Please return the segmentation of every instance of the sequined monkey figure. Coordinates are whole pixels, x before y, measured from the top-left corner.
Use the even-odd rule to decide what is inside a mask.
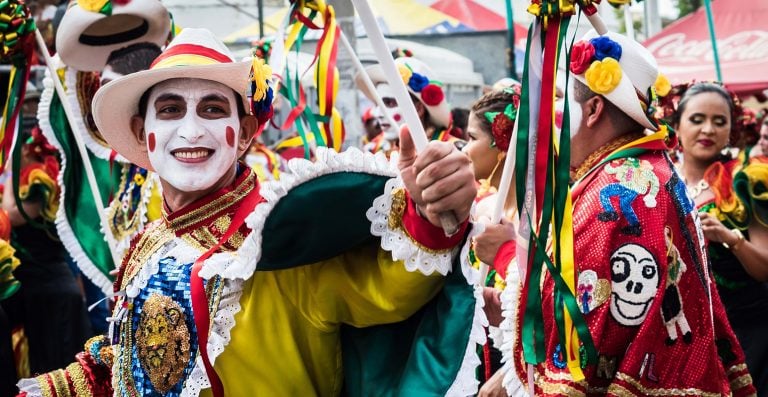
[[[668,345],[674,344],[678,338],[677,327],[679,327],[683,337],[683,342],[690,343],[692,339],[692,333],[684,312],[683,304],[678,287],[682,275],[686,270],[686,265],[682,260],[678,249],[674,246],[672,232],[669,227],[665,227],[665,237],[667,245],[667,252],[668,266],[666,278],[666,288],[662,300],[661,310],[668,334],[666,341]]]
[[[639,195],[644,195],[643,200],[647,208],[654,208],[656,204],[656,199],[659,189],[659,179],[653,172],[653,168],[647,161],[634,158],[627,158],[613,161],[605,167],[605,172],[614,175],[618,182],[605,186],[600,193],[600,201],[604,211],[598,215],[598,219],[605,222],[618,220],[620,213],[627,219],[628,225],[622,228],[622,233],[630,235],[640,236],[642,229],[632,204]],[[612,197],[619,197],[620,212],[615,209],[611,201]]]

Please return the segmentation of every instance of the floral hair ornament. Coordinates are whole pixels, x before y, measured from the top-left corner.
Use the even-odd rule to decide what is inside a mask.
[[[272,71],[270,66],[265,63],[264,59],[257,57],[254,51],[252,63],[251,78],[251,96],[250,100],[252,113],[259,120],[259,133],[263,129],[273,113],[273,109],[272,105],[273,99],[273,90],[270,85],[272,77]]]
[[[506,106],[504,112],[485,112],[484,115],[487,121],[491,123],[491,129],[493,137],[493,142],[491,147],[497,147],[500,151],[505,152],[508,150],[511,139],[515,121],[516,121],[517,111],[514,104],[511,103]]]
[[[580,41],[574,44],[571,54],[570,69],[572,73],[580,75],[583,74],[588,86],[593,92],[603,95],[611,92],[620,84],[622,77],[622,70],[619,63],[622,53],[622,49],[620,45],[608,37],[604,36],[600,36],[586,41]]]

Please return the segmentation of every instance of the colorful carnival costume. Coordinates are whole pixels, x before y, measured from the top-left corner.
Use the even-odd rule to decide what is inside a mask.
[[[650,54],[636,42],[614,33],[598,36],[593,30],[573,46],[570,69],[580,84],[616,107],[617,113],[601,113],[598,118],[617,116],[619,111],[635,122],[637,131],[619,134],[585,157],[581,164],[571,169],[573,215],[573,274],[545,271],[540,280],[530,278],[521,294],[521,305],[517,318],[504,324],[515,338],[512,350],[503,351],[516,373],[504,381],[508,391],[534,390],[536,396],[647,396],[651,395],[750,396],[756,394],[739,344],[727,321],[725,311],[710,274],[701,229],[694,204],[666,152],[677,143],[664,127],[658,127],[648,113],[652,97],[651,87],[658,75],[656,63]],[[558,324],[567,302],[573,302],[584,328],[579,330],[579,343]],[[612,134],[582,125],[574,137],[599,140],[598,133]],[[540,296],[528,292],[541,285]],[[543,347],[542,362],[539,357],[535,348]],[[532,328],[536,337],[525,338]],[[613,71],[618,78],[605,78]],[[573,288],[562,285],[573,280]],[[647,135],[643,128],[657,132]],[[539,318],[543,327],[533,325]]]
[[[563,347],[559,342],[554,321],[553,280],[548,274],[544,279],[542,309],[545,322],[547,360],[535,367],[536,395],[675,395],[684,389],[690,395],[713,396],[731,393],[737,396],[755,394],[740,347],[726,319],[723,306],[708,273],[706,258],[701,252],[704,241],[697,228],[694,205],[686,193],[686,188],[666,154],[663,134],[652,137],[639,137],[631,143],[626,139],[612,142],[590,160],[592,166],[580,179],[573,192],[575,221],[575,256],[577,260],[577,299],[598,350],[598,364],[583,366],[586,381],[575,382],[565,365]],[[617,171],[638,173],[650,171],[649,182],[656,200],[646,199],[652,192],[637,196],[630,204],[641,227],[639,236],[632,226],[636,218],[623,215],[609,219],[604,217],[603,190],[622,181]],[[518,330],[514,354],[517,377],[526,384],[527,374]],[[683,367],[679,357],[690,357]],[[518,317],[516,328],[522,327],[522,319]]]
[[[66,262],[67,253],[53,230],[53,223],[58,206],[59,188],[56,178],[59,172],[59,165],[54,148],[46,142],[39,129],[35,128],[23,148],[25,165],[18,176],[17,206],[19,212],[23,212],[23,202],[41,204],[40,216],[33,219],[28,217],[25,224],[11,228],[11,243],[21,264],[14,272],[14,276],[21,284],[20,291],[1,303],[13,326],[22,326],[29,343],[29,369],[33,374],[52,370],[66,364],[91,334],[91,329],[86,314],[86,309],[79,286]],[[10,184],[4,188],[13,189]]]
[[[768,321],[760,314],[768,309],[768,284],[757,281],[749,275],[731,250],[718,243],[710,243],[707,247],[712,266],[713,277],[727,313],[729,321],[740,342],[746,357],[746,362],[759,390],[764,392],[768,381],[768,346],[762,336],[768,328]],[[708,168],[704,176],[705,183],[712,189],[714,196],[712,200],[701,204],[698,209],[713,216],[729,229],[738,230],[747,238],[749,223],[756,222],[763,226],[768,225],[768,206],[765,188],[768,183],[768,164],[763,157],[754,157],[747,163],[739,159],[715,163]]]
[[[172,21],[168,12],[160,2],[155,0],[136,0],[128,2],[99,0],[87,2],[72,2],[63,17],[57,32],[55,67],[66,91],[66,98],[59,98],[54,88],[51,74],[46,70],[45,89],[42,95],[38,115],[41,127],[46,137],[59,151],[62,157],[61,173],[58,177],[62,190],[56,228],[62,242],[84,275],[105,293],[111,292],[112,278],[108,273],[115,268],[111,248],[120,256],[128,247],[132,238],[149,222],[160,217],[160,192],[157,177],[131,164],[109,146],[93,121],[91,102],[100,85],[101,73],[113,52],[123,50],[128,46],[147,43],[163,46],[168,39]],[[62,100],[66,100],[74,111],[77,126],[88,152],[85,160],[75,146],[74,130],[64,115]],[[103,203],[95,203],[85,176],[83,160],[89,161],[99,182],[98,187]],[[97,211],[106,211],[110,230],[115,240],[112,246],[105,240],[105,232],[97,217]],[[100,31],[109,31],[110,35],[103,35]],[[125,23],[128,18],[136,22]]]
[[[246,396],[256,391],[269,395],[367,396],[384,392],[394,395],[469,395],[476,391],[474,348],[485,341],[481,326],[485,319],[474,283],[478,273],[458,263],[458,245],[467,234],[467,223],[451,237],[418,215],[392,164],[383,155],[375,156],[352,149],[340,154],[318,147],[316,161],[294,160],[286,167],[292,172],[261,186],[250,168],[239,162],[234,183],[172,212],[167,211],[134,240],[115,285],[118,295],[109,338],[92,339],[71,367],[20,382],[23,393],[36,396],[103,395],[133,396],[144,395],[180,396],[217,395]],[[214,71],[233,88],[245,85],[250,68],[256,90],[267,89],[268,67],[234,62],[225,47],[204,29],[184,29],[151,70],[114,81],[95,97],[96,121],[107,124],[113,146],[137,164],[152,167],[146,149],[124,132],[140,95],[155,83],[184,72],[195,80]],[[119,105],[116,117],[106,117],[105,98],[120,94],[129,100]],[[202,66],[182,68],[190,48],[205,61]],[[254,115],[266,122],[254,104]],[[267,119],[272,108],[267,99]]]

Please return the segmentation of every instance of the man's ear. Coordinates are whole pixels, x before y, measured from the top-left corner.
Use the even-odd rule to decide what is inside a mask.
[[[238,137],[238,157],[242,156],[249,148],[257,130],[259,127],[259,123],[256,117],[252,115],[246,115],[240,119],[240,129]]]
[[[590,98],[582,104],[583,114],[583,118],[585,125],[589,128],[593,128],[602,117],[604,117],[607,109],[606,99],[601,96],[597,95]]]
[[[136,139],[141,145],[142,149],[141,150],[145,152],[147,151],[146,142],[146,135],[144,127],[144,118],[138,115],[133,115],[130,121],[130,127],[133,134]]]

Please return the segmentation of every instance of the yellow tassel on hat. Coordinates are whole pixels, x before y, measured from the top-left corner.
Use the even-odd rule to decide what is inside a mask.
[[[253,101],[257,102],[262,100],[266,97],[269,87],[267,81],[271,79],[272,75],[271,67],[262,59],[254,56],[252,65],[253,75],[253,80],[255,87],[253,94]]]

